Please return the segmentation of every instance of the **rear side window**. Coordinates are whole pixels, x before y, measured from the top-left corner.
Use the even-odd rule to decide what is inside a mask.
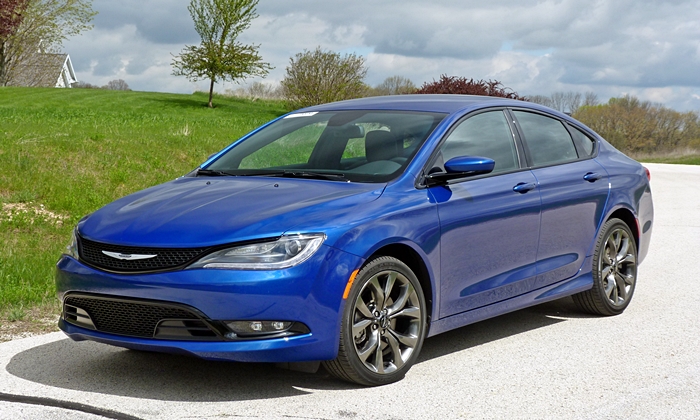
[[[521,111],[513,111],[522,130],[534,166],[539,166],[550,165],[575,160],[578,158],[577,152],[571,137],[568,131],[560,121],[538,114]]]
[[[582,157],[587,157],[592,156],[595,151],[595,141],[578,129],[570,125],[573,138],[575,144],[578,150]]]

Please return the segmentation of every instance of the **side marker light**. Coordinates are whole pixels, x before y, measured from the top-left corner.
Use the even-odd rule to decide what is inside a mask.
[[[349,279],[344,292],[343,297],[344,301],[348,297],[353,283],[359,271],[359,269],[355,269],[357,270],[353,271]]]

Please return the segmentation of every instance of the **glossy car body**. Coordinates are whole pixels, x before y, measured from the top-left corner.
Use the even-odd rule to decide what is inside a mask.
[[[204,176],[196,170],[188,175],[117,200],[83,219],[75,229],[80,241],[57,262],[57,289],[65,309],[58,326],[73,340],[87,339],[128,348],[190,354],[209,359],[269,362],[328,360],[338,357],[341,321],[354,274],[377,256],[389,256],[406,264],[417,277],[425,299],[427,337],[487,318],[591,289],[593,285],[595,243],[605,222],[614,218],[624,221],[635,238],[638,265],[647,253],[654,215],[646,170],[580,123],[567,116],[535,104],[498,98],[442,95],[407,95],[353,100],[307,108],[281,118],[316,118],[325,112],[388,113],[426,113],[438,116],[417,147],[408,145],[396,172],[368,182],[281,176]],[[251,244],[297,234],[321,234],[324,243],[304,262],[282,269],[214,269],[182,265],[171,269],[122,271],[100,267],[94,257],[84,258],[90,245],[129,258],[152,255],[164,249],[197,248],[199,253],[188,264],[222,247]],[[161,320],[153,337],[109,332],[85,318],[103,303],[119,313],[120,323],[141,323],[140,312],[150,307],[189,311],[198,324]],[[489,155],[450,151],[450,144],[467,144],[458,131],[486,132],[490,129],[507,133],[509,156],[500,149]],[[445,170],[450,157],[480,155],[495,160],[495,171],[441,180],[433,168]],[[231,322],[295,322],[293,328],[275,336],[231,334],[226,323]],[[528,129],[568,134],[576,152],[542,148],[527,140]],[[229,146],[200,166],[211,171],[232,151],[243,150],[248,139],[275,127],[275,121]],[[92,300],[90,309],[80,307],[82,299]],[[198,339],[197,328],[209,329],[207,334]],[[351,135],[370,138],[365,131]]]

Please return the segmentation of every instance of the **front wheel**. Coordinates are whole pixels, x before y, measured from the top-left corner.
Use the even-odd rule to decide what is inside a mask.
[[[387,384],[400,380],[414,363],[422,346],[426,328],[426,303],[420,284],[414,273],[401,261],[392,257],[378,257],[367,264],[360,270],[351,288],[343,313],[341,324],[339,352],[335,360],[324,362],[324,367],[332,374],[343,380],[370,386]]]
[[[603,227],[597,240],[593,258],[593,276],[594,284],[592,289],[573,296],[575,302],[584,310],[591,313],[608,316],[622,313],[629,304],[635,289],[637,273],[637,246],[634,236],[626,223],[619,219],[610,219]]]

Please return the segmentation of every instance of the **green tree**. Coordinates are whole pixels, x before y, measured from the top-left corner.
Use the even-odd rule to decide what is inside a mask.
[[[0,31],[0,85],[4,86],[10,84],[17,75],[18,67],[23,64],[30,65],[41,60],[41,55],[37,52],[58,52],[62,46],[63,42],[70,37],[92,28],[91,21],[97,13],[91,9],[92,0],[35,0],[13,1],[3,0],[0,4],[0,12],[2,27]]]
[[[363,81],[367,71],[363,57],[352,54],[341,55],[331,51],[324,51],[319,46],[313,51],[306,50],[290,58],[290,64],[286,69],[286,75],[282,82],[283,93],[289,104],[294,109],[341,100],[362,97],[367,89]]]
[[[700,131],[698,114],[694,112],[681,113],[665,107],[659,104],[654,104],[648,101],[641,101],[633,96],[624,96],[617,98],[611,98],[607,104],[580,107],[573,116],[597,132],[614,146],[624,152],[641,155],[651,153],[676,151],[680,149],[696,147],[699,143],[698,138]]]
[[[194,22],[195,28],[201,39],[200,46],[185,46],[180,55],[173,57],[173,75],[184,76],[193,81],[210,80],[209,98],[208,107],[213,108],[212,100],[214,85],[217,81],[235,81],[251,76],[266,76],[271,68],[269,64],[264,62],[258,52],[259,45],[245,45],[236,40],[241,33],[250,26],[252,20],[258,16],[254,10],[259,0],[191,0],[188,9]]]

